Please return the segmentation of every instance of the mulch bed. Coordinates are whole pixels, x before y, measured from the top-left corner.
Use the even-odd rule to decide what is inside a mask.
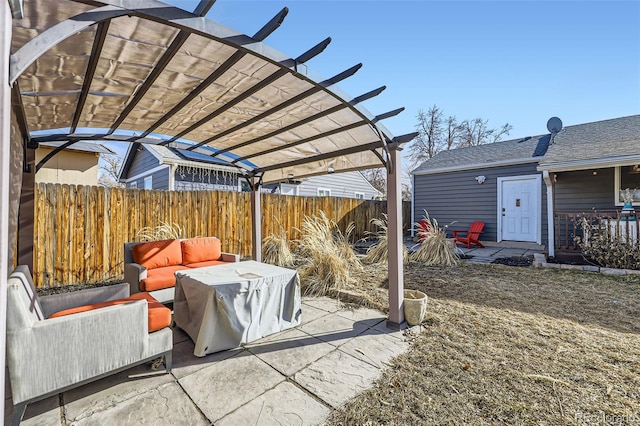
[[[532,265],[533,261],[533,257],[525,256],[515,256],[511,257],[496,258],[492,263],[495,264],[499,264],[508,266],[521,267],[528,267]]]

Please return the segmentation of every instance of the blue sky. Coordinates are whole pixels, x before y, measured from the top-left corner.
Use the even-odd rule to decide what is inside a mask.
[[[498,127],[507,122],[514,126],[509,138],[545,133],[548,117],[559,116],[565,125],[578,124],[640,113],[640,1],[374,1],[354,0],[326,1],[298,0],[218,0],[206,17],[248,35],[253,34],[286,5],[290,11],[280,28],[265,40],[268,45],[294,58],[330,35],[332,42],[322,54],[308,62],[309,68],[317,75],[328,78],[360,62],[365,64],[360,71],[338,85],[349,94],[356,96],[383,85],[388,89],[377,97],[362,104],[374,115],[403,106],[407,109],[395,118],[382,122],[395,135],[414,132],[417,112],[436,104],[448,115],[454,115],[459,119],[481,117],[489,120],[489,126]],[[189,10],[195,9],[198,0],[171,0],[167,3]]]

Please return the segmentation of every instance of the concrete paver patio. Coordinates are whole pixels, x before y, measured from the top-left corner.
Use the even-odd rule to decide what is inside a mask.
[[[386,328],[386,316],[380,312],[366,308],[352,309],[332,299],[324,298],[303,298],[302,324],[295,328],[271,335],[238,349],[214,353],[202,358],[193,356],[194,343],[180,328],[174,328],[173,372],[169,376],[162,371],[151,371],[149,365],[142,365],[28,406],[22,425],[67,425],[141,424],[168,425],[320,424],[336,408],[372,385],[392,358],[408,350],[410,337],[420,332],[420,327],[402,331]],[[7,424],[11,417],[11,400],[5,400],[5,417]]]

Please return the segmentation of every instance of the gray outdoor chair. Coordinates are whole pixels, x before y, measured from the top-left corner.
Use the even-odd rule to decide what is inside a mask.
[[[55,318],[48,318],[53,312],[77,306],[121,299],[129,296],[128,284],[101,287],[73,293],[61,294],[39,298],[35,290],[28,267],[19,265],[9,277],[7,288],[7,359],[14,407],[12,425],[19,425],[28,404],[163,356],[167,373],[171,372],[172,330],[166,327],[152,333],[148,333],[148,305],[145,299]]]

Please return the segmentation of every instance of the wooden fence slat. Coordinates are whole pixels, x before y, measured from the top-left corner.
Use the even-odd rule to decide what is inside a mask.
[[[246,192],[212,191],[159,191],[67,185],[37,184],[35,193],[34,252],[33,276],[37,287],[42,287],[100,282],[107,280],[121,280],[123,276],[123,246],[125,242],[140,240],[139,232],[144,227],[153,227],[163,223],[176,224],[183,229],[183,236],[217,236],[221,239],[224,251],[235,252],[245,257],[251,256],[251,219],[250,194]],[[281,226],[291,240],[301,239],[300,231],[304,217],[318,215],[321,211],[338,224],[342,233],[352,221],[356,225],[352,241],[365,237],[367,231],[377,231],[368,222],[386,211],[386,202],[326,197],[296,197],[265,193],[261,195],[263,237],[280,232]],[[409,203],[403,203],[403,219],[407,228],[411,212]]]

